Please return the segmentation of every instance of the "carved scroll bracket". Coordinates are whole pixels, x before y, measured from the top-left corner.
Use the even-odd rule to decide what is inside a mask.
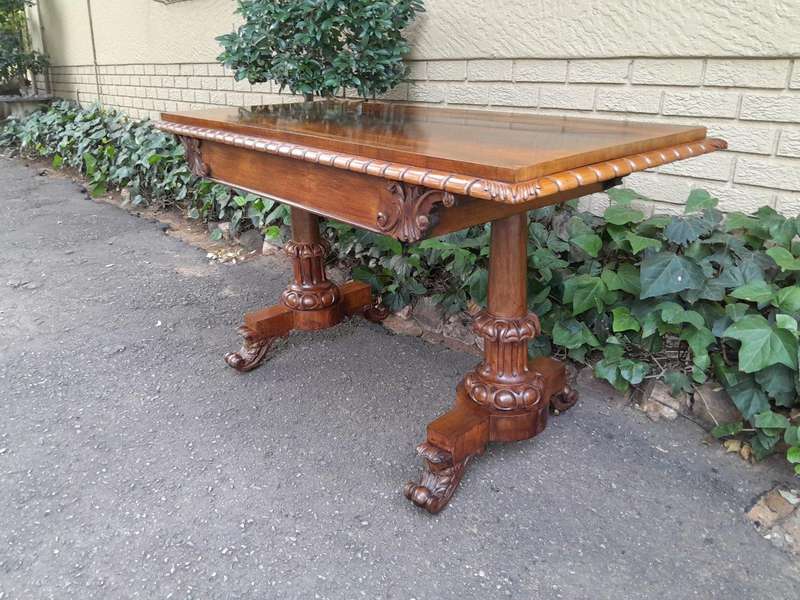
[[[455,205],[455,196],[449,192],[398,182],[392,182],[388,187],[390,194],[389,199],[378,213],[377,218],[378,228],[381,232],[396,238],[404,242],[418,242],[435,221],[435,214],[432,214],[438,203],[447,208]]]
[[[184,147],[185,151],[185,157],[191,172],[198,177],[208,177],[210,174],[210,168],[202,159],[200,150],[201,140],[186,136],[177,136]]]

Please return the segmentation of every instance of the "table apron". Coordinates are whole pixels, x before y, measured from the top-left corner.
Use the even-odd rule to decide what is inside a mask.
[[[391,212],[398,201],[390,187],[402,184],[382,178],[281,156],[271,155],[204,139],[200,145],[200,154],[209,171],[208,178],[220,183],[259,195],[364,229],[413,242],[417,239],[404,239],[402,230],[388,230],[380,225],[379,213]],[[507,204],[464,196],[455,196],[455,201],[450,208],[437,202],[426,216],[430,223],[419,232],[418,239],[435,237],[544,206],[560,203],[582,196],[602,191],[620,182],[614,179],[610,182],[596,183],[519,204]],[[410,218],[417,219],[418,215],[410,210]]]

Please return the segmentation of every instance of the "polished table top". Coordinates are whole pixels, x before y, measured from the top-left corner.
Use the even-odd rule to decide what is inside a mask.
[[[454,109],[374,102],[350,102],[334,100],[243,108],[223,108],[161,115],[164,121],[254,136],[425,168],[509,182],[519,182],[599,162],[704,139],[707,135],[704,127],[472,110]]]

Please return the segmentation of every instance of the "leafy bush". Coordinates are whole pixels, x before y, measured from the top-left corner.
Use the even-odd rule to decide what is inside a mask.
[[[27,25],[25,11],[25,6],[32,3],[28,0],[0,0],[0,83],[4,84],[21,85],[27,83],[27,75],[43,73],[49,62],[47,56],[31,49],[27,31]]]
[[[530,343],[531,354],[555,353],[592,366],[596,375],[623,391],[652,377],[665,381],[675,392],[688,390],[712,376],[722,383],[747,422],[726,423],[715,430],[717,436],[748,434],[758,459],[784,446],[800,474],[800,378],[798,336],[800,300],[800,217],[788,218],[765,206],[751,215],[720,213],[715,199],[701,189],[690,193],[684,215],[645,217],[634,202],[646,199],[630,190],[611,190],[612,203],[602,217],[576,210],[575,202],[530,212],[528,252],[529,307],[540,315],[544,334]],[[149,122],[134,122],[113,111],[61,102],[21,120],[9,120],[0,137],[0,145],[19,147],[24,154],[52,157],[54,166],[69,165],[84,172],[95,194],[112,187],[131,187],[133,201],[183,206],[193,218],[230,220],[234,228],[254,226],[276,236],[288,222],[288,210],[272,201],[192,177],[185,165],[182,146],[172,137],[155,130]],[[395,311],[430,293],[450,314],[464,310],[469,303],[486,303],[489,229],[487,224],[404,247],[396,240],[329,221],[324,232],[332,242],[336,258],[350,267],[355,278],[371,283]]]
[[[389,91],[404,79],[406,69],[403,59],[410,49],[401,32],[423,8],[422,0],[351,0],[347,2],[336,0],[240,0],[237,11],[245,21],[237,31],[217,37],[224,49],[218,60],[233,70],[237,80],[247,79],[252,83],[275,81],[283,88],[288,87],[292,92],[306,95],[332,96],[350,87],[366,98]]]

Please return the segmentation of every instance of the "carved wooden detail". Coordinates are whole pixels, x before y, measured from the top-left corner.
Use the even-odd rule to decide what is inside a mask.
[[[468,394],[476,403],[497,410],[507,411],[514,410],[531,409],[541,402],[543,391],[543,379],[541,374],[529,368],[528,353],[528,342],[540,333],[540,324],[537,316],[531,312],[523,318],[515,319],[495,317],[486,311],[482,311],[475,317],[473,328],[484,340],[484,359],[474,370],[465,376],[464,384]]]
[[[420,240],[428,229],[433,223],[435,216],[432,212],[438,203],[447,208],[455,205],[455,198],[452,193],[399,182],[392,182],[388,188],[390,192],[390,199],[377,215],[377,224],[379,231],[405,242],[415,242]]]
[[[417,447],[417,452],[425,461],[425,467],[420,477],[419,483],[409,482],[404,486],[404,495],[416,505],[434,514],[439,512],[446,506],[459,484],[469,462],[472,457],[468,456],[462,460],[456,462],[450,453],[428,442],[424,442]]]
[[[275,155],[288,156],[298,160],[380,177],[387,179],[446,192],[509,204],[516,204],[574,189],[590,184],[607,181],[657,166],[728,148],[724,140],[712,138],[670,146],[665,148],[592,164],[517,183],[465,176],[326,150],[271,139],[164,121],[156,121],[155,127],[179,136],[203,139]]]
[[[245,326],[239,327],[238,332],[243,338],[243,344],[241,349],[237,352],[229,353],[225,355],[224,360],[231,367],[240,372],[247,372],[257,367],[264,359],[276,337],[259,335],[257,332]]]
[[[201,140],[183,135],[179,135],[178,138],[184,147],[185,151],[185,157],[190,170],[196,177],[208,177],[210,174],[210,168],[202,159],[200,148],[201,146]]]
[[[570,408],[575,405],[578,399],[578,394],[571,386],[567,385],[560,392],[552,397],[550,403],[551,408],[558,413],[566,412]]]
[[[324,262],[325,257],[328,251],[328,244],[321,240],[317,242],[307,242],[291,241],[286,244],[285,251],[293,262],[294,280],[283,293],[282,302],[288,307],[294,310],[316,310],[334,305],[339,299],[339,290],[336,285],[329,281],[326,276]]]

